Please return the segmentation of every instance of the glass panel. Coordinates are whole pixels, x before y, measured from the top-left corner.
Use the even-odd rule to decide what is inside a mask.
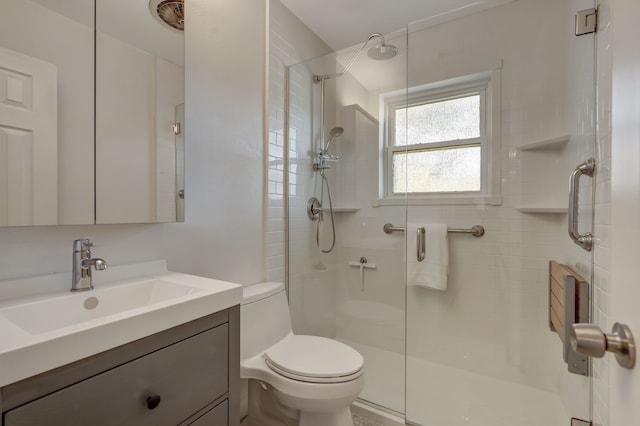
[[[424,150],[393,153],[393,193],[401,193],[405,190],[410,193],[454,192],[471,191],[481,191],[481,146],[473,146],[434,150]]]
[[[470,96],[429,103],[403,108],[396,109],[395,117],[396,123],[394,144],[397,146],[405,141],[410,145],[475,138],[480,137],[480,94]]]
[[[556,260],[579,272],[587,282],[592,282],[592,255],[572,244],[566,233],[566,215],[556,213],[567,207],[567,179],[575,166],[595,154],[594,35],[576,37],[572,31],[577,11],[594,7],[593,0],[559,0],[541,2],[522,0],[427,28],[416,26],[409,31],[408,90],[487,71],[491,78],[487,91],[486,141],[501,145],[487,155],[491,167],[502,171],[498,183],[501,194],[501,205],[466,204],[415,205],[409,195],[407,247],[415,249],[415,226],[426,226],[427,261],[420,264],[408,256],[406,291],[407,308],[406,419],[410,424],[459,426],[568,425],[571,417],[590,420],[591,377],[567,372],[571,367],[563,360],[563,345],[559,335],[549,330],[549,260]],[[593,229],[592,179],[581,180],[580,233]],[[438,244],[433,237],[435,225],[464,230],[480,224],[486,230],[482,238],[452,232]],[[452,152],[433,151],[395,155],[399,160],[408,157],[408,186],[412,185],[411,163]],[[438,123],[459,122],[454,110],[433,115]],[[569,134],[565,148],[544,147],[544,143]],[[441,279],[435,286],[422,277],[435,274]],[[464,168],[454,161],[441,172]],[[408,140],[426,141],[409,133]]]
[[[398,55],[383,61],[372,61],[363,49],[345,75],[326,78],[323,83],[314,83],[313,75],[330,75],[341,71],[357,51],[358,46],[289,67],[288,125],[287,154],[288,244],[287,248],[288,290],[294,332],[334,338],[358,350],[365,359],[366,378],[360,399],[403,415],[405,407],[405,303],[404,279],[405,249],[404,233],[384,234],[382,220],[404,229],[406,222],[406,205],[389,206],[382,217],[378,208],[372,207],[371,200],[378,198],[382,170],[380,133],[385,120],[379,121],[379,104],[370,101],[388,93],[406,92],[406,34],[385,38],[386,43],[399,47]],[[316,221],[310,221],[307,212],[307,203],[311,197],[317,197],[325,211]],[[375,46],[375,40],[367,48]]]
[[[594,36],[575,37],[571,33],[576,11],[593,7],[593,0],[564,0],[541,2],[522,0],[429,27],[421,25],[409,29],[409,52],[402,37],[387,40],[400,48],[397,58],[372,64],[362,52],[346,75],[325,80],[325,102],[321,102],[321,84],[314,84],[312,76],[340,73],[356,51],[357,47],[292,66],[289,75],[289,133],[285,174],[288,178],[288,284],[294,331],[332,337],[352,345],[364,355],[367,378],[360,399],[403,415],[410,424],[459,426],[566,425],[571,417],[589,419],[591,377],[568,374],[561,341],[548,327],[548,261],[554,259],[569,265],[591,283],[592,260],[566,237],[566,217],[556,213],[566,206],[566,180],[575,165],[594,154]],[[413,191],[414,170],[429,169],[439,175],[439,188],[447,188],[452,175],[469,173],[477,183],[482,172],[451,157],[462,155],[477,164],[479,146],[473,145],[407,152],[405,146],[480,137],[494,147],[481,157],[494,169],[500,170],[501,205],[421,205],[408,194],[402,206],[386,205],[371,208],[371,200],[379,198],[383,164],[393,170],[397,192]],[[388,130],[378,113],[381,103],[411,89],[485,75],[491,80],[481,102],[491,106],[472,118],[447,104],[400,106],[393,118],[395,145],[403,148],[390,161],[377,136]],[[434,236],[432,226],[465,229],[481,224],[487,233],[480,239],[464,233],[447,233],[446,246],[438,246],[440,257],[427,254],[427,262],[416,265],[416,226],[427,226],[427,235]],[[593,205],[591,181],[581,181],[581,232],[590,231]],[[430,265],[446,279],[441,289],[427,288],[409,272],[422,265]],[[320,221],[310,222],[305,208],[311,195],[321,198],[325,211]],[[570,137],[564,149],[518,150],[523,145],[539,147],[568,133]],[[379,228],[388,222],[407,231],[385,235]],[[520,213],[520,207],[531,207],[550,214]],[[427,165],[436,158],[450,163],[439,168]],[[476,102],[471,99],[449,99],[445,103]],[[427,238],[427,253],[433,249],[434,238]],[[330,186],[334,214],[328,210]],[[343,131],[338,137],[332,130],[340,126]]]

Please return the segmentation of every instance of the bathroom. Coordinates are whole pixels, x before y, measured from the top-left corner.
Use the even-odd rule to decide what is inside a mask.
[[[185,222],[151,224],[144,220],[93,225],[93,172],[85,172],[72,203],[82,203],[89,219],[72,219],[57,226],[4,227],[0,232],[0,277],[4,280],[71,270],[71,242],[84,237],[98,243],[93,252],[113,265],[167,259],[170,270],[244,284],[289,279],[290,296],[318,301],[307,314],[335,313],[341,292],[337,288],[313,286],[292,288],[292,270],[285,270],[285,206],[283,202],[284,135],[286,87],[286,67],[333,52],[277,0],[261,3],[190,0],[185,45],[186,175]],[[450,221],[450,227],[466,228],[476,224],[484,225],[486,233],[480,240],[466,235],[451,235],[452,291],[434,295],[443,302],[458,294],[452,330],[477,341],[476,353],[466,353],[497,373],[499,380],[513,379],[539,389],[549,384],[532,383],[564,374],[558,339],[544,322],[547,261],[554,258],[575,266],[591,256],[572,248],[566,233],[566,215],[521,213],[514,210],[542,192],[530,176],[547,169],[542,186],[563,188],[572,169],[588,156],[574,155],[575,165],[555,161],[554,152],[517,152],[511,162],[502,155],[502,206],[498,209],[413,206],[408,209],[409,220]],[[624,46],[638,39],[636,27],[628,19],[639,9],[632,1],[600,1],[598,44],[591,40],[598,60],[596,68],[598,111],[605,119],[598,129],[598,149],[591,152],[600,161],[593,229],[597,238],[593,252],[594,303],[599,313],[593,320],[607,332],[615,321],[627,322],[634,330],[640,321],[633,307],[625,304],[635,293],[623,286],[635,276],[627,274],[634,232],[625,226],[633,219],[628,200],[621,199],[632,164],[627,164],[638,136],[621,124],[617,113],[634,108],[624,88],[638,81],[625,67],[638,70],[638,53],[629,53]],[[556,18],[567,21],[562,43],[584,43],[574,37],[571,15],[554,1],[520,0],[480,12],[476,17],[508,19],[510,57],[504,54],[503,87],[516,105],[514,75],[506,75],[517,59],[521,79],[529,72],[562,73],[560,82],[548,73],[543,81],[556,84],[575,81],[566,74],[573,63],[559,45],[548,59],[544,50],[558,30]],[[593,385],[580,383],[579,406],[599,425],[635,424],[629,379],[636,373],[621,370],[609,355],[596,363]],[[329,267],[339,264],[338,251],[347,263],[366,256],[371,263],[403,261],[402,234],[383,234],[381,226],[388,221],[400,227],[406,222],[402,205],[382,216],[364,219],[341,212],[338,221],[354,220],[360,227],[338,224],[361,233],[349,236],[359,243],[348,247],[337,231],[339,248],[323,260]],[[447,313],[423,292],[405,293],[402,267],[398,267],[396,287],[397,306],[407,310],[406,329],[400,332],[400,346],[423,343],[429,334]],[[573,134],[578,123],[568,124],[550,113],[536,118],[537,133],[523,134],[514,114],[509,115],[503,98],[502,129],[519,133],[520,139],[502,136],[502,151],[506,156],[515,145]],[[422,397],[434,387],[411,393],[413,379],[421,380],[408,362],[406,375],[394,376],[407,399],[401,410],[393,405],[392,412],[367,417],[380,423],[379,416],[406,411],[408,422],[419,405],[433,404]],[[334,333],[333,316],[304,318],[292,303],[294,326],[324,335]],[[447,24],[408,33],[409,62],[421,56],[412,54],[419,33],[437,40],[446,36]],[[438,347],[407,346],[407,351],[422,351],[439,359],[456,357],[460,352],[432,353],[436,349],[452,349],[438,341]],[[443,51],[423,53],[454,61],[465,52],[440,42]],[[492,268],[506,274],[487,288],[473,284]],[[502,248],[509,251],[511,264],[479,264],[483,256],[499,262],[495,253]],[[318,252],[308,255],[305,273],[317,274]],[[315,229],[302,210],[299,214],[310,240],[315,239]],[[547,260],[524,264],[519,251],[537,251],[530,257]],[[357,268],[345,270],[349,283],[360,286]],[[530,42],[537,51],[516,51],[517,43]],[[354,97],[337,101],[336,105],[366,104]],[[491,298],[480,313],[471,311],[482,298]],[[85,158],[93,158],[93,143],[83,144]],[[371,28],[348,46],[354,46],[379,28]],[[515,363],[501,370],[498,354]],[[93,163],[83,159],[74,164],[79,172]],[[529,322],[536,323],[532,342],[522,338],[530,333]],[[542,408],[521,401],[528,414]],[[532,79],[522,86],[536,90],[540,80]],[[487,62],[482,70],[459,69],[460,75],[486,71]],[[569,3],[577,9],[594,7],[578,1]],[[402,50],[402,35],[389,39]],[[502,312],[492,303],[495,297],[501,295]],[[452,25],[475,19],[472,15],[452,21]],[[342,196],[335,181],[329,181],[338,198]],[[543,88],[550,98],[558,86]],[[629,132],[628,138],[615,139],[619,132]],[[433,74],[425,77],[434,80],[449,78]],[[560,70],[553,64],[555,59],[567,67]],[[346,150],[337,137],[334,147]],[[365,286],[377,283],[365,277]],[[93,120],[85,116],[75,124]],[[621,243],[609,244],[615,235]],[[544,7],[558,13],[544,14]],[[339,55],[348,57],[353,48]],[[549,200],[553,207],[562,200]],[[542,370],[548,364],[557,370]],[[420,330],[411,327],[423,323]]]

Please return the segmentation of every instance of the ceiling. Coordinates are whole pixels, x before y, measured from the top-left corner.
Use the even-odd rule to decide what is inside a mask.
[[[335,51],[359,44],[371,34],[377,32],[388,35],[410,24],[413,31],[514,1],[516,0],[318,0],[279,0]],[[149,14],[149,0],[110,0],[99,2],[98,23],[100,30],[109,33],[132,44],[164,57],[178,64],[182,64],[182,53],[179,47],[183,42],[182,35],[174,31],[162,28]],[[48,8],[90,26],[93,22],[93,9],[87,0],[34,0]]]
[[[419,29],[514,1],[516,0],[322,0],[318,1],[306,0],[280,0],[283,4],[334,50],[338,50],[363,42],[371,33],[378,32],[386,35],[402,28],[409,24]]]

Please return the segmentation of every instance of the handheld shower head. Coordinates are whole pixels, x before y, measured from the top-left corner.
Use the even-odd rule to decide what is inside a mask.
[[[334,127],[330,132],[330,138],[332,139],[340,136],[343,134],[344,130],[342,127]]]
[[[332,141],[343,134],[344,130],[342,127],[334,127],[330,132],[329,139],[323,149],[324,153],[328,152],[328,150]]]

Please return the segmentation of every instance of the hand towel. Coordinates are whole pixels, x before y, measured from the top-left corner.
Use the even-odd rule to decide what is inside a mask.
[[[416,223],[408,223],[406,228],[407,236],[407,285],[422,287],[443,291],[447,290],[449,257],[448,251],[447,228],[447,224],[427,224],[423,225]],[[425,226],[425,258],[422,262],[418,262],[417,257],[417,229],[421,226]]]

